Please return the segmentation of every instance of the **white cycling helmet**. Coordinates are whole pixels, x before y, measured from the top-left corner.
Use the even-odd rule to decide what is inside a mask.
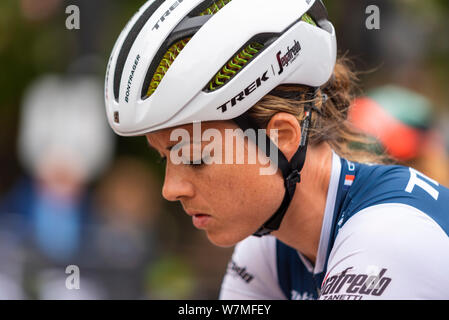
[[[242,114],[273,89],[281,84],[298,84],[318,87],[327,82],[332,74],[336,59],[336,37],[334,28],[327,18],[326,9],[320,0],[166,0],[153,0],[145,3],[124,29],[117,41],[112,53],[107,70],[105,90],[106,109],[110,125],[117,134],[125,136],[141,135],[157,130],[200,121],[225,120],[232,119]]]
[[[280,84],[295,84],[308,86],[315,90],[326,83],[332,75],[335,66],[337,46],[334,27],[327,19],[327,12],[321,0],[151,0],[146,3],[130,21],[116,42],[106,71],[105,94],[107,115],[110,125],[117,134],[125,136],[137,136],[158,130],[196,122],[233,119],[242,129],[257,127],[252,120],[245,117],[245,112]],[[304,164],[307,145],[307,129],[310,122],[310,111],[314,108],[312,103],[306,105],[306,118],[302,128],[302,142],[290,163],[279,149],[276,162],[284,177],[286,191],[282,203],[277,211],[254,235],[261,236],[278,229],[300,180],[300,172]],[[269,157],[272,142],[267,135],[265,151]]]

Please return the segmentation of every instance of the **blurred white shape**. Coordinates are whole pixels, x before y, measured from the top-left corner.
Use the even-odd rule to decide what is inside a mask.
[[[67,289],[65,284],[67,275],[64,273],[64,269],[47,269],[39,274],[37,278],[37,292],[39,299],[44,300],[96,300],[105,299],[106,295],[104,289],[99,285],[90,279],[82,275],[81,274],[80,289]]]
[[[113,137],[104,114],[102,90],[102,82],[91,76],[85,76],[65,77],[57,75],[47,75],[38,79],[29,87],[24,96],[19,136],[19,157],[23,165],[32,175],[36,175],[46,161],[45,167],[56,165],[61,165],[66,170],[73,170],[82,176],[85,182],[94,178],[106,168],[112,158],[113,150]]]
[[[21,283],[17,282],[16,279],[0,274],[0,300],[22,300],[26,298],[21,286]]]

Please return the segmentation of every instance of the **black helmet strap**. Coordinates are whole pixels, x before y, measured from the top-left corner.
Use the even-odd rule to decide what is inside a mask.
[[[296,184],[300,182],[301,178],[300,174],[305,162],[308,142],[308,137],[312,111],[315,107],[313,102],[316,96],[317,88],[312,88],[311,92],[307,93],[308,101],[304,107],[305,117],[302,124],[301,133],[301,142],[296,152],[289,163],[286,158],[273,142],[268,135],[264,135],[266,140],[265,144],[260,144],[258,134],[255,135],[255,143],[257,147],[261,148],[270,159],[277,164],[282,173],[284,180],[284,185],[286,190],[281,204],[277,211],[252,235],[260,237],[269,234],[273,231],[278,230],[293,197],[296,189]],[[246,113],[232,120],[244,131],[248,129],[257,129],[258,127]],[[273,90],[269,95],[273,95],[292,99],[291,93]],[[270,156],[270,150],[277,150],[277,159]]]

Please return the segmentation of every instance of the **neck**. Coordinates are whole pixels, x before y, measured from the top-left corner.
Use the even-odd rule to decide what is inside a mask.
[[[301,181],[297,186],[295,194],[285,215],[279,230],[273,233],[279,240],[300,252],[310,260],[314,265],[316,258],[318,249],[327,197],[332,165],[332,151],[328,144],[324,143],[319,146],[312,147],[308,147],[306,159],[301,175]]]

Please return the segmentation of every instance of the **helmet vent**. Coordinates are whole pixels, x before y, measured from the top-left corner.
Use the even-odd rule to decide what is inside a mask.
[[[174,61],[190,40],[191,38],[189,37],[176,42],[172,45],[164,55],[161,60],[153,76],[148,89],[147,93],[147,97],[151,96],[156,90],[163,78]]]
[[[206,16],[210,16],[215,14],[233,0],[217,0],[212,2],[210,1],[198,7],[189,16],[193,19],[197,19],[195,22],[200,25],[196,26],[194,23],[190,29],[179,31],[179,35],[174,37],[175,38],[180,35],[185,37],[187,32],[190,36],[177,41],[169,47],[169,48],[162,57],[154,72],[149,85],[144,83],[144,88],[148,88],[146,92],[142,92],[143,97],[148,98],[155,92],[163,78],[174,61],[190,40],[191,38],[208,19],[205,20],[196,18],[194,17]],[[260,44],[253,43],[247,47],[235,57],[236,61],[234,64],[231,60],[231,65],[216,75],[216,85],[211,84],[209,87],[214,88],[224,81],[232,76],[246,64],[258,51]],[[168,44],[172,38],[174,41],[173,36],[167,40]],[[209,6],[205,8],[206,4]]]
[[[216,1],[215,1],[207,8],[199,14],[200,16],[207,15],[213,15],[215,14],[230,2],[233,0],[218,0]]]
[[[228,82],[254,58],[264,47],[265,41],[251,41],[221,68],[207,85],[204,91],[209,92],[215,91],[223,86]],[[186,38],[177,41],[171,45],[162,57],[159,63],[155,69],[151,68],[155,70],[149,83],[145,84],[142,96],[148,98],[154,93],[176,58],[188,43],[195,32],[189,29],[188,32],[184,31],[180,34]],[[215,14],[233,0],[216,0],[206,8],[200,8],[194,16],[210,16]],[[316,24],[312,17],[305,13],[300,19],[316,27]],[[151,74],[150,72],[147,76],[148,81]],[[170,39],[168,39],[167,43],[171,43]],[[187,38],[185,33],[189,34]]]
[[[311,16],[306,13],[302,16],[301,20],[314,26],[318,26],[317,25]]]
[[[264,48],[264,41],[252,41],[238,53],[230,60],[228,62],[213,78],[208,84],[204,91],[211,92],[216,90],[224,86],[228,82],[242,69]],[[301,20],[314,26],[318,26],[317,25],[311,16],[305,13],[301,18]],[[214,10],[212,6],[203,12],[210,10]]]
[[[246,65],[263,49],[264,45],[258,42],[252,42],[234,56],[213,78],[209,83],[205,89],[205,91],[209,92],[214,91],[222,87],[228,82]]]
[[[118,101],[119,97],[120,85],[124,68],[125,65],[132,47],[136,39],[148,20],[159,7],[163,4],[165,0],[155,0],[140,17],[129,32],[125,39],[118,55],[114,75],[114,80],[113,89],[115,100]]]

